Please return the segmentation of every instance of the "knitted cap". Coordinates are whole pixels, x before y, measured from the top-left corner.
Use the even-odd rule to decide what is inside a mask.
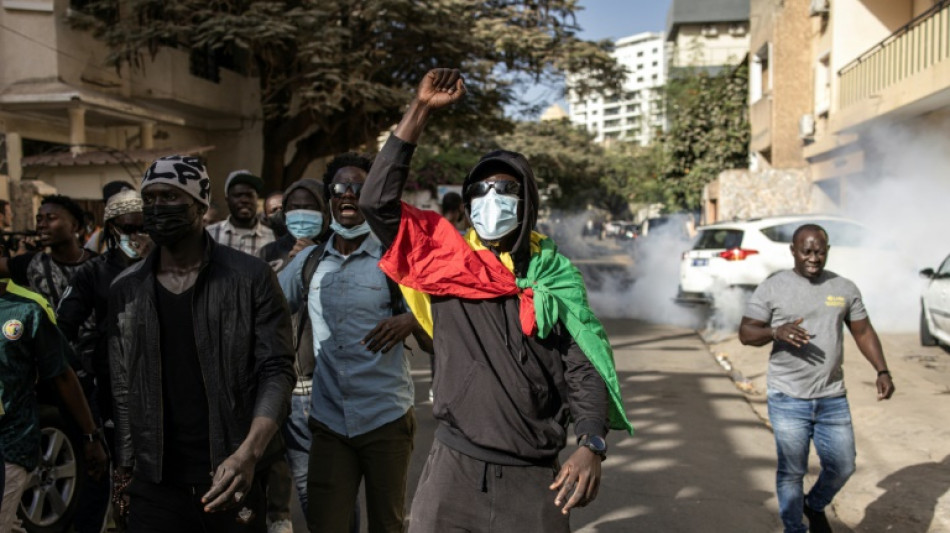
[[[164,184],[173,186],[181,189],[193,197],[201,204],[207,207],[210,202],[210,179],[204,165],[198,157],[175,155],[162,157],[155,160],[145,173],[143,177],[141,188],[143,190],[148,186],[154,184]]]
[[[104,212],[104,220],[107,221],[118,217],[125,214],[142,212],[142,201],[138,192],[134,190],[124,190],[111,196],[106,204]]]

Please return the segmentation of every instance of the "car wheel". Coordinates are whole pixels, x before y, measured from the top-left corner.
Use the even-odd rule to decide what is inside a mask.
[[[919,333],[921,346],[933,346],[937,344],[936,338],[931,333],[925,310],[923,306],[921,306],[920,320]]]
[[[42,405],[40,418],[41,432],[41,453],[39,466],[31,473],[21,499],[18,514],[26,530],[31,533],[60,533],[69,530],[79,497],[80,483],[80,473],[83,466],[82,447],[71,439],[62,418],[56,408]]]

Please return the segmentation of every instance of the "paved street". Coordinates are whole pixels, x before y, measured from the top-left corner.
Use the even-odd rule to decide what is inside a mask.
[[[598,499],[589,507],[572,512],[572,527],[577,532],[612,532],[649,531],[678,532],[780,532],[773,489],[774,448],[771,433],[757,417],[694,331],[627,320],[612,320],[605,323],[612,342],[628,411],[638,432],[632,437],[611,433],[609,457],[604,465],[603,483]],[[434,424],[428,402],[428,358],[420,354],[412,357],[416,386],[418,430],[411,468],[409,494],[413,492],[432,439]],[[298,518],[296,531],[306,531]]]
[[[707,347],[694,331],[628,320],[606,320],[627,407],[637,432],[633,438],[611,433],[609,457],[604,464],[603,484],[597,502],[572,514],[574,532],[599,533],[641,531],[729,533],[733,532],[781,532],[773,486],[775,453],[764,404],[766,349],[742,347],[733,336]],[[882,334],[882,339],[899,393],[889,403],[875,402],[868,366],[850,340],[846,344],[846,373],[858,447],[858,471],[828,511],[836,532],[940,533],[950,531],[950,452],[946,413],[950,407],[950,354],[939,348],[922,348],[911,334]],[[410,474],[409,495],[413,493],[431,442],[435,424],[428,401],[429,357],[417,352],[412,358],[419,426]],[[742,386],[737,388],[714,354],[721,357]],[[818,463],[813,455],[808,485],[814,481]],[[296,531],[307,531],[296,509]]]

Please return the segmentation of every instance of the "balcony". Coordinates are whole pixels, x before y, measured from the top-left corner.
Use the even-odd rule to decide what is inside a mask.
[[[950,105],[950,0],[941,0],[928,10],[867,51],[838,72],[838,111],[832,118],[832,129],[839,132],[848,130],[877,118],[916,115]]]

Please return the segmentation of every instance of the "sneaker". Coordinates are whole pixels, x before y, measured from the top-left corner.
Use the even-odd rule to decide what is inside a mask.
[[[803,507],[804,513],[808,520],[810,533],[833,533],[833,531],[824,512],[814,511],[806,503]]]
[[[271,523],[268,528],[268,533],[293,533],[293,528],[291,520],[287,519],[283,519]]]

